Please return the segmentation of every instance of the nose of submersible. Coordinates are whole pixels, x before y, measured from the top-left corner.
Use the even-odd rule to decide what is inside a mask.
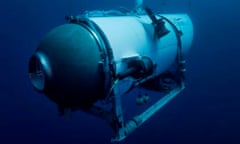
[[[85,27],[81,25],[77,24],[66,24],[55,28],[46,35],[42,40],[38,46],[35,52],[30,59],[29,64],[29,76],[32,84],[34,88],[38,91],[43,93],[59,105],[65,107],[69,107],[73,109],[79,107],[85,108],[89,107],[95,101],[103,96],[103,91],[104,75],[102,70],[99,64],[100,61],[102,61],[98,44],[92,33]]]

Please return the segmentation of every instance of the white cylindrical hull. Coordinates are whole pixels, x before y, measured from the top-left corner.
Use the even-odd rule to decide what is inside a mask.
[[[123,58],[134,56],[146,56],[152,59],[153,63],[157,65],[156,69],[156,73],[160,74],[168,69],[174,62],[176,58],[178,45],[176,35],[173,28],[169,23],[165,21],[165,27],[171,32],[168,34],[158,39],[154,38],[154,30],[151,19],[147,15],[143,15],[138,17],[134,16],[126,16],[104,17],[91,17],[89,18],[99,26],[106,36],[111,47],[113,52],[114,60],[117,62]],[[188,15],[184,14],[169,14],[165,15],[162,15],[171,21],[183,34],[181,37],[183,54],[186,54],[190,47],[192,42],[193,36],[193,28],[192,23]],[[122,71],[120,66],[116,62],[116,73]]]

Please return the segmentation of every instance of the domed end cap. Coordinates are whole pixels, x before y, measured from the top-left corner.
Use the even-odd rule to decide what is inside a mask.
[[[68,107],[76,107],[88,105],[99,99],[104,97],[104,73],[102,61],[99,44],[93,34],[87,26],[79,24],[66,24],[55,28],[46,35],[40,43],[34,55],[30,61],[30,65],[29,69],[33,86],[38,90],[43,91],[51,99],[60,105]],[[41,75],[37,74],[40,73]]]

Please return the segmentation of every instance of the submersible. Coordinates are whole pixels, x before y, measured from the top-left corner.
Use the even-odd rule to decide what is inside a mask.
[[[45,95],[51,100],[57,104],[61,113],[71,112],[80,110],[95,116],[105,119],[114,131],[114,136],[111,141],[121,141],[153,115],[177,95],[184,89],[185,55],[191,46],[193,35],[193,26],[191,20],[187,14],[162,14],[154,13],[150,8],[144,7],[140,7],[136,10],[131,11],[121,10],[99,11],[92,11],[76,16],[67,16],[68,23],[59,26],[50,31],[40,42],[36,50],[31,57],[29,63],[29,76],[32,84],[35,90]],[[127,120],[124,117],[121,98],[127,93],[137,88],[156,91],[162,94],[162,97],[142,112]],[[123,92],[119,86],[120,82],[129,78],[130,86]],[[148,96],[145,95],[141,97],[137,97],[137,103],[143,104],[148,100]],[[109,105],[107,109],[105,105]]]

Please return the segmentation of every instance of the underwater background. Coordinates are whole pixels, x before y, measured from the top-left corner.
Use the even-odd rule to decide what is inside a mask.
[[[187,57],[186,89],[178,96],[155,115],[120,144],[213,144],[240,144],[240,96],[239,92],[240,88],[240,26],[240,1],[234,0],[194,0],[190,1],[186,0],[146,0],[144,3],[154,10],[166,13],[188,13],[192,19],[194,26],[194,38],[193,45]],[[108,144],[112,135],[112,131],[105,121],[99,119],[80,111],[73,113],[72,119],[66,119],[58,115],[56,105],[46,97],[34,91],[28,77],[28,61],[42,37],[53,28],[61,24],[66,23],[64,16],[68,14],[80,14],[86,10],[104,9],[106,10],[123,6],[130,8],[134,7],[134,1],[124,0],[23,0],[1,0],[0,3],[0,34],[1,46],[0,60],[1,64],[0,73],[0,144]]]

